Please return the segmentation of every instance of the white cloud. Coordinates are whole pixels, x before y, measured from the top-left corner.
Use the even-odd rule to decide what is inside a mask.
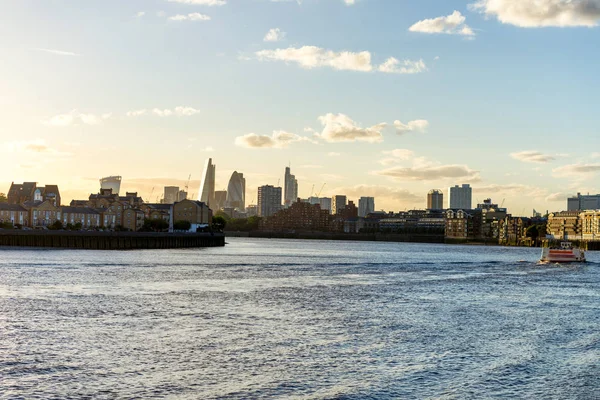
[[[112,117],[112,113],[108,113],[100,115],[97,115],[89,113],[80,113],[76,111],[78,110],[74,110],[69,113],[56,115],[42,122],[48,126],[61,127],[65,127],[76,124],[81,123],[87,125],[98,125],[103,121],[108,119]]]
[[[563,193],[559,192],[557,193],[553,193],[549,195],[545,198],[545,201],[550,202],[566,202],[569,196],[570,195]]]
[[[169,17],[168,19],[172,21],[206,21],[211,20],[211,17],[207,15],[199,13],[190,13],[186,15],[180,14],[173,16]]]
[[[179,116],[177,117],[190,116],[200,113],[200,110],[190,107],[184,106],[179,106],[172,109],[164,109],[154,108],[152,111],[154,114],[160,117]]]
[[[131,117],[135,117],[140,116],[146,114],[147,110],[145,109],[139,109],[141,110],[136,110],[127,112],[126,115],[126,116]]]
[[[382,153],[386,155],[391,156],[381,160],[378,162],[383,165],[391,165],[399,163],[402,161],[410,160],[415,157],[414,151],[406,149],[396,149],[389,151],[383,151]]]
[[[584,178],[588,177],[593,174],[600,172],[600,164],[579,163],[577,164],[571,164],[556,168],[552,170],[554,177],[565,177]]]
[[[433,34],[448,34],[469,36],[473,36],[475,35],[473,31],[469,26],[465,24],[466,18],[459,11],[455,11],[450,15],[431,19],[427,19],[419,21],[410,27],[408,31]]]
[[[408,203],[411,205],[424,202],[424,196],[415,194],[405,189],[400,189],[395,187],[391,187],[376,185],[355,185],[357,186],[341,187],[335,188],[331,193],[342,193],[352,198],[359,198],[364,196],[375,197],[375,202],[379,199],[386,199]]]
[[[329,152],[328,155],[330,157],[337,157],[341,156],[341,153],[335,152]]]
[[[252,133],[242,136],[236,137],[235,142],[236,146],[251,148],[287,148],[292,143],[306,141],[311,141],[309,138],[303,137],[296,134],[283,131],[275,131],[271,136],[265,135],[259,135]]]
[[[46,157],[64,157],[73,155],[67,152],[62,152],[57,150],[49,146],[44,139],[33,139],[35,140],[23,141],[17,141],[5,143],[1,146],[5,150],[10,152],[31,153],[35,153],[40,154]]]
[[[291,47],[286,49],[266,50],[259,51],[255,53],[259,60],[281,61],[295,63],[299,64],[303,68],[311,69],[319,67],[330,67],[337,70],[350,70],[355,71],[370,72],[373,68],[371,64],[371,54],[367,51],[355,53],[346,51],[338,52],[327,50],[314,46],[304,46],[300,48]]]
[[[67,51],[58,50],[54,49],[37,48],[33,50],[40,51],[56,55],[67,56],[79,56],[79,54],[73,52]]]
[[[385,176],[401,180],[426,181],[432,181],[451,178],[474,182],[480,181],[479,171],[472,170],[468,166],[455,164],[451,165],[443,165],[423,162],[423,159],[417,159],[412,167],[404,167],[398,166],[375,172],[376,175]]]
[[[514,152],[510,154],[512,158],[523,162],[532,163],[547,163],[556,160],[556,157],[551,155],[542,153],[538,151],[523,151],[519,152]]]
[[[592,27],[597,26],[600,19],[600,0],[478,0],[469,6],[471,10],[478,11],[489,17],[496,17],[500,22],[526,28],[547,27],[572,27],[579,26]]]
[[[328,142],[347,142],[362,141],[371,143],[375,143],[383,141],[382,131],[388,124],[381,123],[368,128],[362,128],[354,121],[344,114],[335,114],[329,113],[318,118],[324,127],[322,134],[316,134],[318,137]]]
[[[136,13],[134,17],[139,18],[140,18],[144,16],[145,16],[146,12],[144,11],[140,11]]]
[[[295,63],[306,69],[311,69],[324,67],[328,67],[337,70],[343,70],[365,72],[379,71],[385,73],[408,74],[414,74],[426,71],[427,68],[423,60],[414,61],[408,60],[401,61],[393,57],[388,59],[381,65],[377,67],[372,64],[372,57],[369,51],[354,52],[346,51],[342,51],[338,52],[321,48],[316,46],[304,46],[299,48],[291,47],[283,49],[267,50],[262,50],[254,53],[259,61],[280,61],[288,63]]]
[[[405,74],[415,74],[427,71],[427,67],[423,60],[414,61],[408,60],[401,61],[393,57],[391,57],[378,67],[379,71],[384,73]]]
[[[167,0],[168,2],[184,4],[193,5],[214,6],[222,6],[226,4],[227,4],[226,0]]]
[[[397,134],[402,135],[406,133],[412,132],[416,132],[425,133],[430,123],[426,120],[416,120],[410,121],[406,124],[403,124],[400,120],[394,121],[394,126],[396,130]]]
[[[283,40],[286,36],[286,32],[283,31],[279,28],[271,28],[265,36],[263,40],[266,42],[278,42]]]

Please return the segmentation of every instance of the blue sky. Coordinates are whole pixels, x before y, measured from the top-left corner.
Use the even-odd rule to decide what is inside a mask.
[[[7,188],[12,180],[59,184],[66,199],[84,197],[97,190],[97,177],[112,174],[123,175],[125,188],[148,196],[153,186],[157,194],[165,184],[183,184],[192,173],[191,193],[195,193],[205,158],[212,157],[217,166],[217,187],[224,188],[233,170],[244,172],[248,181],[247,202],[252,202],[258,185],[278,183],[288,162],[299,178],[301,197],[327,182],[324,195],[347,194],[352,200],[361,195],[375,195],[377,208],[392,210],[424,206],[427,190],[471,182],[476,200],[491,196],[517,214],[564,208],[566,194],[600,191],[596,181],[600,165],[597,134],[598,53],[600,1],[541,0],[418,1],[358,0],[350,6],[342,0],[310,0],[283,2],[260,0],[223,0],[221,5],[204,5],[202,0],[62,1],[5,1],[0,34],[3,61],[0,65],[0,134],[8,155],[5,168],[0,171],[0,183]],[[274,41],[265,40],[270,29],[279,29]]]

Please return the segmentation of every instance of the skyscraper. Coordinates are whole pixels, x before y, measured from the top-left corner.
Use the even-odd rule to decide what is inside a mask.
[[[281,210],[282,194],[282,188],[267,185],[258,188],[258,216],[263,217],[269,217]]]
[[[444,208],[443,204],[443,192],[439,190],[435,189],[433,189],[428,193],[427,198],[427,209],[430,210],[441,210]]]
[[[163,204],[173,204],[178,201],[179,195],[179,187],[171,186],[165,186],[164,189]]]
[[[120,193],[120,189],[122,177],[120,176],[108,176],[110,177],[105,177],[100,179],[101,190],[102,189],[112,189],[112,193],[114,194],[118,194]]]
[[[298,183],[294,175],[292,175],[289,167],[286,167],[285,171],[284,190],[284,203],[285,209],[289,207],[294,203],[295,203],[298,197]]]
[[[227,193],[226,207],[237,209],[241,211],[245,211],[245,194],[246,182],[243,173],[238,173],[236,170],[232,175],[229,181]]]
[[[214,204],[211,204],[210,207],[213,211],[217,211],[225,207],[227,198],[227,191],[215,191],[214,202]]]
[[[209,207],[213,206],[215,199],[215,183],[216,165],[212,165],[212,158],[210,158],[206,161],[202,177],[201,184],[199,192],[200,197],[199,198],[200,201],[206,203]]]
[[[347,197],[344,195],[335,195],[332,199],[332,208],[331,210],[334,215],[338,214],[343,210],[344,210],[347,203]]]
[[[362,197],[359,199],[358,216],[361,217],[365,217],[369,214],[374,212],[375,210],[374,199],[373,197]]]
[[[449,188],[449,208],[454,209],[459,209],[468,210],[472,209],[472,189],[469,184],[464,184],[461,186],[457,185],[453,187]]]

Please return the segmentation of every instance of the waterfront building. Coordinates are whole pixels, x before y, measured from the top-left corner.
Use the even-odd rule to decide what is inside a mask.
[[[45,227],[51,225],[61,218],[61,208],[55,206],[53,202],[49,201],[43,201],[39,200],[37,201],[27,201],[22,204],[24,208],[28,210],[29,216],[30,227]]]
[[[331,210],[333,215],[339,214],[345,207],[347,203],[347,196],[343,195],[334,195],[332,199],[332,206]]]
[[[225,207],[227,198],[227,191],[223,190],[225,191],[215,191],[214,200],[213,204],[209,204],[209,206],[213,211],[217,211]]]
[[[378,220],[379,229],[383,232],[388,233],[420,233],[439,234],[443,233],[445,226],[445,214],[439,210],[412,210],[410,211],[402,212],[389,216],[384,213],[378,214],[372,213],[368,219]]]
[[[164,189],[163,203],[166,204],[173,204],[178,201],[179,193],[179,187],[173,186],[165,186]]]
[[[216,172],[216,165],[212,165],[212,158],[210,158],[206,161],[202,176],[201,183],[199,191],[199,201],[203,202],[213,209],[215,206],[215,194]],[[180,199],[181,202],[184,199]],[[220,208],[216,208],[217,210]]]
[[[600,240],[600,210],[587,210],[579,214],[580,225],[581,229],[581,235],[583,240],[590,241],[595,241]]]
[[[124,229],[131,231],[139,231],[143,227],[145,214],[141,209],[129,208],[122,211],[122,222],[121,224]]]
[[[269,185],[265,185],[258,188],[258,205],[257,209],[259,217],[269,217],[281,210],[282,198],[282,188]]]
[[[164,204],[160,203],[156,204],[148,203],[143,204],[139,207],[144,213],[145,218],[152,220],[161,219],[169,222],[172,206],[171,204]]]
[[[531,218],[521,217],[512,217],[511,215],[507,215],[504,219],[500,221],[499,228],[499,244],[504,245],[511,245],[516,246],[528,244],[531,244],[531,239],[527,237],[527,229],[533,224],[533,220]],[[546,235],[540,235],[543,237]]]
[[[361,197],[359,200],[358,213],[358,217],[364,218],[365,217],[369,214],[375,211],[375,208],[374,197]]]
[[[68,224],[75,225],[80,223],[82,228],[86,229],[98,227],[101,225],[100,217],[100,213],[94,209],[87,207],[68,207],[66,206],[61,208],[61,220],[64,226]]]
[[[284,207],[287,208],[291,206],[297,200],[298,196],[298,182],[294,175],[291,174],[290,166],[285,168],[284,187]]]
[[[430,210],[444,210],[443,193],[442,191],[437,189],[433,189],[428,193],[427,198],[427,209]]]
[[[547,235],[551,238],[558,240],[578,240],[582,239],[582,229],[580,215],[580,211],[564,211],[560,212],[552,213],[548,215],[547,230]]]
[[[260,229],[264,231],[280,232],[295,231],[329,231],[330,217],[328,210],[321,210],[320,205],[312,205],[307,202],[297,201],[288,208],[280,211],[273,216],[261,219],[260,225]]]
[[[448,209],[445,213],[445,237],[451,239],[465,240],[475,238],[474,229],[474,214],[461,209],[457,210]]]
[[[208,205],[203,202],[188,199],[178,202],[173,205],[173,222],[182,221],[188,221],[191,225],[190,231],[195,232],[199,229],[208,227],[211,223],[213,214]]]
[[[229,181],[227,192],[226,207],[237,209],[241,211],[245,211],[245,203],[246,181],[242,173],[235,171],[232,175]]]
[[[61,201],[60,192],[57,185],[47,185],[44,187],[37,186],[37,182],[25,182],[22,184],[16,184],[12,182],[7,195],[7,202],[10,204],[22,204],[26,202],[37,201],[49,201],[53,204],[58,207],[61,205]]]
[[[500,222],[506,218],[508,214],[506,208],[502,208],[492,202],[490,198],[484,200],[484,202],[477,205],[478,217],[480,211],[480,230],[478,233],[478,237],[485,239],[490,238],[495,239],[499,239],[500,233]]]
[[[457,209],[470,210],[472,207],[472,189],[469,184],[464,184],[461,186],[457,185],[453,187],[449,188],[449,209]]]
[[[107,189],[111,189],[113,194],[118,194],[120,193],[120,189],[122,178],[121,176],[108,176],[110,177],[105,177],[100,179],[100,186],[101,190]]]
[[[567,200],[567,211],[596,210],[600,209],[600,194],[592,195],[581,195],[581,193],[577,193],[577,195],[573,197],[569,197]]]
[[[29,211],[21,205],[18,204],[0,203],[0,223],[9,223],[13,224],[13,226],[18,224],[24,226],[29,226]]]

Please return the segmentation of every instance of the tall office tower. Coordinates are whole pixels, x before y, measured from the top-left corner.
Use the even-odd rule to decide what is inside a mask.
[[[210,207],[215,212],[225,207],[227,198],[227,191],[215,191],[214,202],[214,204],[211,204]]]
[[[164,189],[163,204],[173,204],[178,201],[179,195],[179,187],[171,186],[165,186]]]
[[[433,189],[428,193],[427,198],[427,209],[430,210],[441,210],[444,208],[443,204],[443,193],[442,191],[437,189]]]
[[[331,215],[332,209],[332,199],[330,198],[320,198],[319,201],[320,206],[322,210],[327,210]]]
[[[100,183],[101,189],[112,189],[112,194],[118,194],[120,193],[120,189],[122,178],[121,176],[108,176],[110,177],[105,177],[100,179]]]
[[[269,217],[281,210],[282,198],[282,187],[276,187],[269,185],[258,187],[258,217]]]
[[[284,204],[285,208],[287,208],[297,201],[298,195],[298,183],[294,175],[292,175],[289,167],[286,167],[285,171],[284,188]]]
[[[229,181],[227,193],[226,207],[237,209],[241,211],[245,211],[245,196],[246,182],[243,173],[238,173],[236,170],[232,175]]]
[[[215,183],[216,165],[212,165],[212,158],[209,158],[206,162],[202,176],[200,189],[199,190],[199,201],[206,203],[209,207],[213,206],[215,199]]]
[[[344,195],[335,195],[332,199],[332,208],[331,210],[334,215],[338,214],[343,210],[344,210],[347,203],[347,197]]]
[[[469,184],[464,184],[461,186],[457,185],[453,187],[449,188],[449,209],[459,209],[468,210],[472,209],[472,189]]]
[[[369,214],[374,212],[375,210],[374,198],[372,197],[362,197],[359,199],[358,216],[361,217],[365,217]]]

